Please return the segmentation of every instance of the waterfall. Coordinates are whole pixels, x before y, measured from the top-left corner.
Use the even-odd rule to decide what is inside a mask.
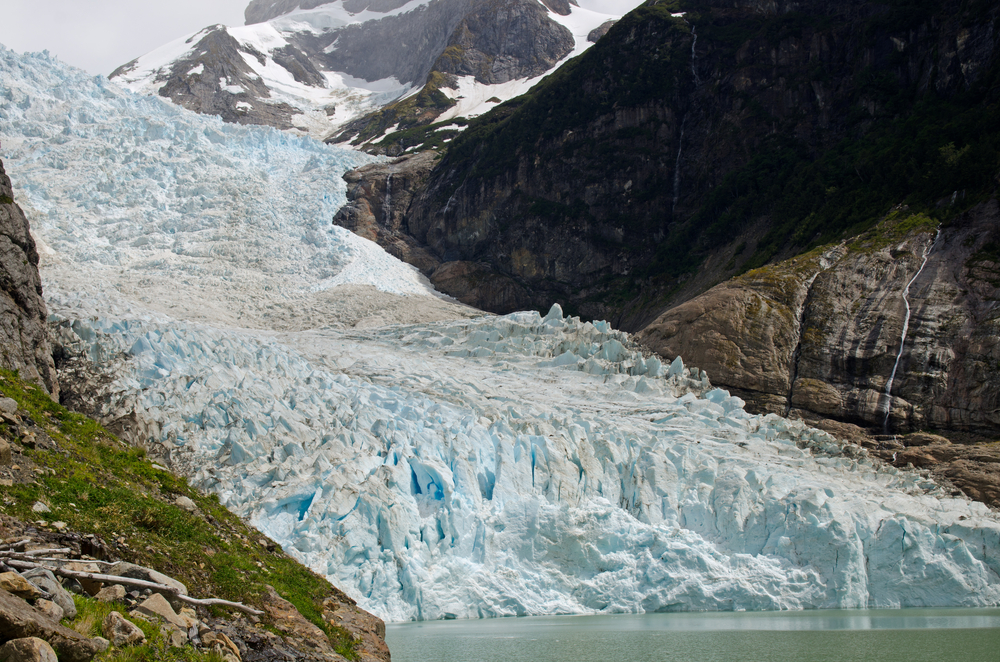
[[[696,86],[700,86],[702,81],[696,70],[696,51],[695,51],[697,40],[696,27],[692,25],[691,30],[693,38],[691,49],[691,69],[695,82]]]
[[[674,212],[679,198],[681,178],[680,177],[680,168],[684,136],[687,119],[686,113],[682,121],[675,164],[673,188],[672,216]],[[702,82],[696,70],[696,46],[697,40],[696,27],[691,25],[691,32],[693,37],[691,49],[691,71],[695,82],[695,86],[699,87]]]
[[[391,213],[391,187],[392,173],[390,173],[387,178],[385,199],[383,205],[383,213],[384,219],[382,224],[386,227],[391,227],[392,216]]]
[[[892,401],[891,389],[904,351],[911,314],[911,309],[909,301],[909,289],[921,274],[927,263],[930,254],[936,245],[940,234],[939,228],[931,245],[924,251],[921,266],[913,277],[907,284],[903,291],[902,296],[905,307],[905,314],[899,351],[884,393],[886,397],[885,414],[883,427],[887,432]]]
[[[678,144],[677,157],[676,155],[673,188],[672,216],[674,213],[679,196],[680,186],[680,166],[682,154],[682,148],[687,116],[682,121],[680,134]]]

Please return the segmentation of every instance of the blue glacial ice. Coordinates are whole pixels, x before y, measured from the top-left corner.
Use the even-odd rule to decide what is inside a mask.
[[[267,129],[232,126],[118,89],[46,57],[0,51],[0,107],[5,161],[43,249],[43,277],[57,340],[86,359],[94,375],[95,405],[107,419],[131,418],[131,437],[220,499],[377,614],[389,620],[587,612],[1000,605],[1000,519],[983,505],[952,496],[922,474],[890,468],[794,420],[747,414],[740,400],[712,387],[707,376],[679,360],[665,365],[607,324],[531,312],[365,329],[338,328],[335,318],[288,323],[289,315],[325,296],[343,299],[358,295],[343,284],[367,283],[421,308],[434,298],[410,269],[357,238],[329,226],[333,210],[345,200],[341,173],[368,158]]]

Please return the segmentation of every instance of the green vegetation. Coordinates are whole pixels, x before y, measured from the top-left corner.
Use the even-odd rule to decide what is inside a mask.
[[[400,153],[409,149],[424,150],[431,149],[440,150],[444,148],[448,142],[461,133],[460,129],[443,127],[465,126],[468,122],[463,118],[426,125],[418,126],[401,131],[397,131],[389,134],[373,146],[386,150],[395,145]]]
[[[786,137],[775,137],[744,166],[728,174],[695,216],[694,225],[706,227],[701,244],[712,247],[728,240],[733,230],[752,219],[770,213],[771,227],[746,267],[762,266],[789,245],[806,249],[868,230],[895,205],[902,202],[942,222],[992,194],[1000,164],[1000,104],[970,100],[928,99],[917,103],[912,113],[900,119],[885,121],[861,138],[848,138],[813,160],[805,144]],[[964,199],[954,207],[947,202],[956,191],[965,192]]]
[[[415,95],[389,105],[369,116],[366,124],[360,128],[352,144],[358,145],[384,133],[389,128],[397,124],[400,131],[430,124],[445,110],[453,106],[456,102],[448,97],[440,88],[448,86],[448,76],[438,71],[431,71],[423,88]]]
[[[15,202],[13,198],[7,195],[0,195],[0,204],[14,204],[14,201]]]
[[[606,36],[582,55],[566,63],[522,96],[502,104],[485,115],[470,122],[469,128],[450,145],[447,158],[453,166],[470,173],[470,179],[489,179],[513,168],[522,153],[540,154],[558,147],[549,144],[570,128],[578,129],[618,108],[638,106],[652,99],[677,99],[694,84],[690,79],[690,30],[682,20],[672,17],[671,13],[679,11],[679,1],[642,5],[619,21]],[[634,58],[637,47],[626,42],[658,44],[638,64]],[[588,79],[588,72],[609,71],[609,77],[592,83]]]
[[[56,450],[25,446],[22,453],[36,465],[34,480],[0,488],[3,512],[28,522],[40,519],[30,508],[42,499],[53,511],[46,517],[66,522],[71,530],[94,533],[112,545],[123,559],[161,571],[184,583],[193,597],[216,597],[258,606],[268,584],[331,637],[331,643],[351,659],[355,643],[350,634],[327,623],[322,616],[322,601],[329,597],[344,597],[325,580],[283,553],[276,545],[262,544],[264,537],[222,506],[215,495],[207,496],[190,487],[186,480],[152,466],[141,450],[127,446],[90,419],[64,409],[39,388],[21,381],[16,373],[0,370],[0,393],[17,401],[20,408],[57,443]],[[190,513],[172,504],[179,495],[192,499],[205,517]],[[16,444],[10,426],[0,421],[0,435]]]

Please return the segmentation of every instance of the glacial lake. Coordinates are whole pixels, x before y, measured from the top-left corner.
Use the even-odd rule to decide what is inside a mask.
[[[745,612],[541,617],[425,622],[388,625],[386,638],[394,662],[938,662],[954,660],[964,662],[1000,662],[1000,609],[907,609],[899,610],[829,610],[794,612]]]

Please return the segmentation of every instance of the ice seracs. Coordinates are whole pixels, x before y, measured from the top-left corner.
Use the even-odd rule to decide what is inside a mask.
[[[57,341],[74,361],[76,387],[105,419],[127,421],[131,438],[208,490],[376,613],[390,620],[586,612],[985,605],[1000,604],[1000,520],[984,505],[953,497],[920,474],[887,467],[796,421],[746,414],[741,400],[713,387],[704,373],[677,360],[666,365],[604,322],[581,322],[559,310],[479,317],[438,299],[408,267],[329,223],[344,198],[343,170],[369,158],[269,129],[228,125],[155,99],[133,95],[42,55],[19,56],[2,49],[0,106],[7,168],[43,249],[42,273]],[[416,311],[440,304],[438,321],[360,329],[342,323],[344,299],[360,307],[377,294]]]

